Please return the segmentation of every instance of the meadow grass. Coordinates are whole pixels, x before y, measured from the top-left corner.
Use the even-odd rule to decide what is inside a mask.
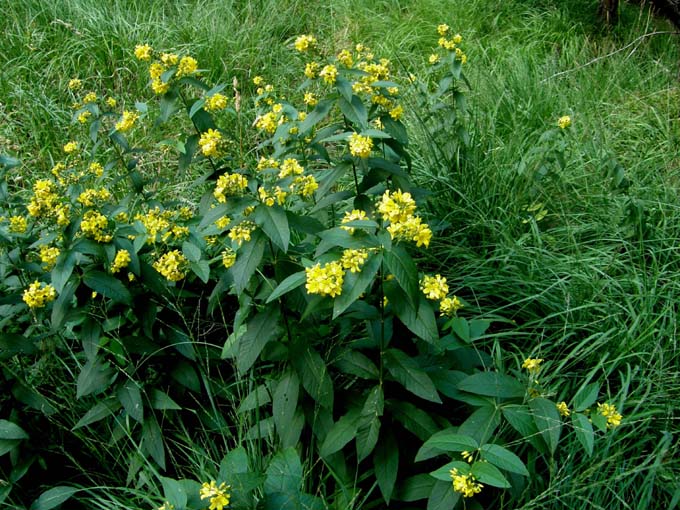
[[[623,403],[624,426],[598,441],[593,457],[584,456],[570,431],[554,466],[544,466],[546,475],[530,481],[528,490],[517,500],[523,509],[594,508],[670,508],[680,500],[680,460],[672,453],[680,447],[678,417],[673,405],[680,397],[680,358],[677,317],[680,294],[678,115],[680,110],[677,76],[680,57],[677,38],[664,32],[672,30],[643,7],[623,4],[620,26],[604,31],[591,3],[580,1],[462,1],[337,0],[313,6],[300,0],[99,2],[91,0],[23,1],[6,4],[1,22],[0,151],[20,155],[27,169],[46,172],[67,137],[61,127],[70,121],[68,80],[77,76],[96,91],[108,90],[125,102],[148,96],[145,79],[139,79],[130,54],[136,43],[190,51],[215,81],[237,79],[242,93],[252,89],[251,78],[260,73],[284,88],[298,78],[286,46],[299,33],[313,33],[331,50],[360,40],[415,74],[424,69],[437,23],[446,22],[463,35],[468,56],[469,112],[462,120],[470,135],[469,146],[444,155],[430,145],[426,126],[406,115],[417,136],[412,141],[415,179],[432,192],[429,207],[434,217],[443,218],[438,238],[423,261],[443,274],[470,308],[498,321],[496,340],[510,356],[498,361],[512,367],[529,355],[546,359],[545,384],[556,392],[555,398],[568,400],[587,377],[602,381],[611,401]],[[532,151],[543,134],[567,113],[574,121],[566,137],[565,169],[554,168],[540,183],[520,171],[520,162],[530,171],[540,164],[543,153]],[[171,444],[197,460],[186,471],[203,471],[206,444],[187,430],[177,430]],[[548,211],[544,220],[523,222],[523,207],[540,201]],[[122,508],[126,498],[110,489],[110,503],[98,496],[98,508]],[[615,160],[625,172],[626,186],[616,185],[607,171]],[[254,459],[258,458],[255,440],[245,440]],[[102,443],[102,461],[116,454]],[[240,422],[239,438],[253,424]],[[558,377],[567,383],[550,386]]]

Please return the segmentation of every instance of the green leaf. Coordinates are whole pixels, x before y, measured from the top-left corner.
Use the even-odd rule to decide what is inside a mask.
[[[449,321],[452,331],[462,340],[467,343],[471,343],[470,327],[468,321],[464,318],[458,317],[454,317]]]
[[[581,388],[574,397],[574,411],[581,412],[592,406],[596,402],[600,387],[599,383],[591,383]]]
[[[228,452],[221,461],[218,478],[222,480],[229,480],[229,478],[235,474],[247,473],[250,469],[249,467],[248,454],[243,446],[239,446]]]
[[[287,252],[290,240],[290,229],[286,212],[281,206],[277,205],[269,206],[262,204],[256,208],[252,216],[254,220],[262,229],[272,241],[275,244],[285,253]]]
[[[496,372],[481,372],[467,377],[458,384],[458,389],[474,394],[500,398],[522,398],[527,390],[516,378]]]
[[[429,474],[419,474],[406,479],[400,483],[394,496],[396,500],[401,501],[410,502],[428,498],[436,482]],[[450,484],[447,484],[450,488]]]
[[[377,445],[373,457],[373,463],[375,475],[381,492],[386,503],[389,504],[395,485],[398,473],[399,457],[399,447],[392,433],[388,433]]]
[[[358,299],[361,294],[365,292],[369,285],[373,282],[382,262],[382,255],[379,253],[370,255],[368,259],[362,267],[359,273],[346,272],[343,284],[342,293],[334,299],[333,317],[331,318],[335,319],[341,314],[354,302]]]
[[[469,331],[471,342],[479,338],[484,335],[490,326],[491,321],[482,319],[477,319],[469,321]]]
[[[438,330],[432,306],[424,296],[419,297],[415,305],[408,300],[403,290],[395,285],[385,285],[385,293],[398,318],[404,323],[408,329],[420,338],[429,343],[433,344],[437,344],[439,339]]]
[[[471,436],[481,444],[487,442],[501,422],[499,409],[492,405],[488,405],[479,408],[468,417],[461,425],[458,430],[459,434]]]
[[[154,416],[152,415],[144,421],[142,429],[142,437],[141,448],[143,452],[150,455],[157,462],[161,469],[165,470],[165,452],[161,430]]]
[[[385,405],[389,408],[393,418],[400,422],[404,427],[423,441],[425,441],[438,431],[440,427],[435,422],[429,414],[409,402],[392,400],[388,400]]]
[[[206,98],[202,98],[193,102],[193,103],[189,111],[189,117],[191,118],[204,106],[206,102]]]
[[[342,372],[350,374],[365,379],[379,379],[379,372],[377,367],[370,359],[360,352],[356,350],[348,350],[343,352],[334,364]]]
[[[0,419],[0,439],[7,440],[15,440],[28,439],[29,436],[21,427],[14,423],[4,419]]]
[[[479,443],[473,438],[466,435],[455,433],[451,430],[445,430],[435,434],[422,445],[415,458],[416,462],[430,458],[429,451],[433,449],[442,452],[451,452],[474,451],[479,447]]]
[[[86,413],[75,425],[72,430],[76,430],[82,427],[90,425],[107,417],[118,411],[121,407],[120,402],[114,398],[112,397],[98,403],[89,410]]]
[[[548,446],[551,454],[555,454],[560,437],[562,425],[562,420],[554,402],[543,398],[535,398],[529,401],[529,406],[532,410],[534,422],[539,432]]]
[[[163,488],[164,499],[174,507],[174,510],[182,510],[186,507],[187,501],[187,493],[183,485],[179,481],[165,477],[160,477]]]
[[[407,356],[403,351],[396,349],[390,349],[385,352],[385,365],[390,374],[409,391],[418,396],[431,402],[442,403],[434,384],[428,375],[422,371],[415,360]]]
[[[469,471],[469,465],[462,461],[458,460],[454,460],[447,463],[429,474],[437,480],[452,482],[450,471],[455,468],[463,474],[467,474]]]
[[[201,260],[197,262],[190,262],[189,266],[192,271],[196,274],[203,283],[207,283],[209,281],[210,273],[210,269],[209,262],[205,260]]]
[[[8,440],[0,439],[0,457],[15,449],[21,442],[21,440]]]
[[[359,127],[359,130],[363,130],[368,124],[368,113],[365,106],[359,97],[353,94],[350,101],[343,97],[339,98],[338,105],[344,116],[353,124]]]
[[[592,424],[593,424],[602,432],[606,432],[607,430],[607,418],[602,415],[603,414],[597,413],[593,413],[591,416]]]
[[[391,250],[384,250],[384,259],[386,267],[395,278],[411,303],[417,303],[419,290],[418,279],[418,270],[413,260],[404,248],[398,245],[394,245]]]
[[[265,345],[278,336],[279,332],[278,322],[279,320],[279,307],[275,305],[270,305],[258,314],[247,323],[247,330],[240,339],[236,361],[238,371],[242,374],[246,371],[254,364]]]
[[[242,293],[262,260],[267,242],[265,237],[261,231],[255,231],[252,235],[252,240],[247,242],[239,249],[236,261],[230,270],[233,275],[237,294]]]
[[[73,271],[77,258],[77,253],[70,249],[69,251],[63,252],[58,256],[56,264],[51,273],[51,280],[54,287],[59,295],[62,291]]]
[[[361,413],[360,424],[357,433],[356,441],[357,457],[359,462],[366,458],[373,450],[378,440],[381,423],[380,418],[383,414],[384,408],[384,397],[383,390],[381,385],[376,385],[369,393],[362,409]]]
[[[249,393],[241,402],[237,410],[237,414],[241,414],[258,408],[271,402],[271,397],[270,390],[267,384],[261,384]]]
[[[100,359],[96,358],[88,361],[83,367],[77,379],[77,389],[76,398],[79,399],[84,396],[95,393],[100,393],[110,386],[115,373],[111,366],[106,362],[104,362]]]
[[[267,304],[306,283],[306,271],[303,270],[288,276],[280,283],[268,297],[266,302]]]
[[[582,414],[574,412],[572,415],[572,422],[577,438],[590,457],[592,455],[594,447],[594,434],[592,425],[586,416]]]
[[[129,291],[122,282],[113,276],[100,271],[89,271],[83,275],[83,281],[88,287],[113,301],[131,305],[132,303],[132,297]]]
[[[200,248],[194,244],[188,241],[184,241],[182,245],[182,252],[190,262],[197,262],[201,259],[202,253]]]
[[[152,408],[158,410],[181,410],[182,408],[171,398],[165,393],[161,391],[156,389],[152,389],[150,399]]]
[[[72,281],[67,283],[62,291],[57,298],[53,305],[51,316],[51,325],[54,330],[59,330],[67,321],[73,308],[73,298],[79,285],[79,280]]]
[[[127,413],[127,414],[140,423],[143,423],[144,419],[144,409],[139,386],[133,381],[129,380],[117,389],[117,395],[120,402]]]
[[[294,372],[289,371],[280,379],[273,396],[272,408],[274,421],[277,432],[281,440],[282,447],[294,447],[299,440],[300,430],[293,426],[293,422],[295,417],[297,407],[299,390],[299,381],[297,376]]]
[[[481,447],[481,458],[487,461],[501,469],[525,476],[529,476],[529,472],[527,470],[525,465],[519,457],[505,448],[495,444],[486,444]]]
[[[17,354],[34,354],[38,352],[38,349],[32,339],[23,336],[15,333],[4,332],[0,332],[0,359],[8,359]]]
[[[302,481],[303,472],[301,463],[297,451],[293,448],[287,448],[278,452],[272,460],[266,472],[266,478],[264,484],[264,491],[266,494],[277,493],[295,493],[299,492]]]
[[[38,499],[34,501],[29,510],[50,510],[60,505],[72,497],[79,490],[75,488],[66,486],[56,486],[42,493]]]
[[[334,423],[321,445],[319,453],[321,457],[325,458],[340,450],[356,436],[358,428],[357,416],[356,412],[350,411]]]
[[[316,106],[313,111],[309,113],[303,122],[299,125],[299,134],[304,135],[313,127],[326,117],[334,105],[335,101],[332,99],[326,99],[319,102]]]
[[[428,499],[427,510],[452,510],[458,502],[460,498],[460,493],[453,491],[451,482],[449,478],[449,481],[444,481],[438,480],[434,483]]]
[[[309,345],[307,341],[301,342],[298,341],[291,345],[291,362],[301,379],[303,387],[312,398],[320,405],[327,408],[332,409],[334,399],[333,384],[327,367],[322,357]]]
[[[478,461],[471,465],[471,472],[477,480],[483,484],[501,488],[508,488],[512,487],[505,477],[497,467],[488,462],[484,462]]]

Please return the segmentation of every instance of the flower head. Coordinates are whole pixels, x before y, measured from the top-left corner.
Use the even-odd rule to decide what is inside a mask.
[[[224,507],[229,505],[231,496],[229,492],[231,488],[230,486],[223,482],[218,485],[213,479],[210,483],[206,482],[202,484],[200,491],[200,496],[201,500],[205,499],[209,499],[210,505],[207,510],[223,510]]]
[[[138,113],[125,110],[119,120],[115,125],[115,129],[120,132],[126,132],[132,128],[139,117]]]
[[[318,263],[311,267],[306,268],[306,289],[309,294],[318,294],[322,296],[326,296],[335,297],[341,294],[344,277],[344,270],[340,261],[335,261],[322,265]]]
[[[51,285],[44,285],[40,282],[36,280],[28,287],[30,288],[24,290],[22,297],[23,301],[31,308],[41,308],[56,298],[56,289]]]
[[[71,154],[77,151],[78,149],[78,143],[75,141],[70,141],[63,146],[63,151],[67,154]]]
[[[463,497],[467,498],[471,497],[480,492],[483,486],[477,482],[472,474],[459,474],[458,470],[455,468],[450,470],[450,475],[452,479],[453,486],[453,490],[463,495]]]
[[[117,252],[111,267],[110,271],[114,274],[118,272],[122,269],[127,267],[131,261],[130,253],[127,250],[123,249]]]
[[[186,76],[195,73],[198,67],[198,63],[193,57],[189,56],[183,56],[179,62],[176,76],[178,77]]]
[[[224,94],[216,93],[208,98],[206,98],[205,104],[205,108],[208,112],[212,112],[222,110],[227,107],[227,98]]]
[[[433,300],[440,300],[445,298],[448,293],[449,289],[445,278],[438,274],[431,276],[428,275],[424,276],[420,283],[420,288],[427,298]]]
[[[173,250],[162,255],[153,265],[154,269],[164,276],[168,281],[181,281],[186,275],[185,271],[188,261],[184,255],[178,250]]]
[[[522,368],[526,369],[530,374],[535,375],[540,371],[540,364],[545,360],[534,358],[528,358],[523,361]]]
[[[152,47],[146,43],[142,45],[138,45],[135,47],[134,54],[137,59],[141,61],[148,61],[151,59],[152,51]]]
[[[367,136],[363,136],[357,133],[352,133],[349,138],[349,145],[350,153],[354,156],[362,158],[368,158],[370,154],[373,147],[373,142],[371,138]]]
[[[557,404],[556,403],[556,407],[561,416],[566,417],[570,416],[570,411],[566,402],[563,401]]]
[[[319,76],[323,79],[325,83],[331,85],[335,84],[338,75],[338,71],[335,65],[330,64],[323,67],[319,73]]]
[[[448,316],[453,316],[463,305],[457,296],[453,295],[455,296],[450,297],[446,297],[440,301],[440,314]]]
[[[616,409],[613,405],[607,403],[601,404],[598,403],[598,411],[602,416],[607,418],[607,428],[613,428],[617,427],[621,424],[622,416]]]
[[[69,81],[68,86],[69,89],[74,91],[78,90],[83,87],[82,86],[82,82],[79,78],[74,78]]]
[[[198,143],[204,156],[211,157],[215,157],[220,155],[223,142],[222,136],[220,132],[212,128],[205,132],[202,133]]]
[[[295,49],[299,52],[306,52],[311,49],[315,47],[317,43],[317,41],[315,37],[311,35],[301,35],[296,38],[294,45]]]
[[[571,117],[569,116],[563,116],[558,119],[558,126],[560,129],[564,129],[568,128],[571,124]]]

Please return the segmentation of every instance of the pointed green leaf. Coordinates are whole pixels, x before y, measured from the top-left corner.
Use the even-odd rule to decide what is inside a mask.
[[[187,494],[185,489],[179,481],[165,477],[160,477],[163,488],[164,499],[174,507],[174,510],[181,510],[185,508],[187,503]]]
[[[449,510],[454,509],[460,498],[460,493],[453,491],[451,482],[449,478],[449,481],[436,480],[430,493],[427,504],[427,510]]]
[[[534,422],[538,430],[548,446],[552,455],[555,453],[560,437],[562,425],[562,420],[554,402],[543,398],[535,398],[529,401],[529,406],[532,410]]]
[[[356,436],[358,428],[357,417],[358,413],[350,411],[338,420],[331,428],[320,447],[320,455],[325,458],[340,450]]]
[[[144,411],[140,388],[134,381],[128,380],[123,385],[118,388],[117,393],[118,398],[128,415],[140,423],[143,423],[144,419]]]
[[[477,461],[471,467],[471,472],[477,480],[483,484],[501,488],[508,488],[511,486],[501,471],[489,462]]]
[[[287,293],[297,288],[306,283],[306,271],[303,270],[288,276],[280,283],[268,297],[266,302],[267,304]]]
[[[452,478],[450,472],[454,468],[458,470],[461,474],[467,474],[470,468],[469,464],[459,460],[454,460],[456,461],[451,461],[434,471],[429,474],[437,480],[452,482]]]
[[[292,426],[297,407],[299,390],[299,381],[297,376],[294,372],[290,371],[280,379],[273,396],[272,408],[273,412],[273,416],[277,432],[281,440],[282,447],[292,447],[296,445],[299,439],[299,435],[296,429]]]
[[[7,420],[0,419],[0,439],[7,440],[15,440],[28,439],[29,435],[18,425],[14,423]]]
[[[252,216],[254,220],[262,229],[267,235],[284,253],[288,251],[288,247],[290,240],[290,229],[287,216],[285,210],[279,205],[268,206],[263,203],[257,207]]]
[[[500,398],[520,398],[524,396],[526,391],[525,387],[516,378],[496,372],[481,372],[467,377],[458,384],[458,389],[474,394]]]
[[[342,372],[366,379],[378,379],[379,375],[378,367],[366,356],[357,350],[346,350],[335,362],[335,366]]]
[[[588,417],[582,414],[574,412],[572,415],[572,422],[577,438],[590,457],[592,455],[594,447],[594,434],[592,425],[588,419]]]
[[[144,421],[142,429],[142,435],[141,448],[143,452],[150,455],[164,471],[165,467],[165,450],[161,430],[153,414]]]
[[[95,393],[100,393],[110,386],[114,375],[114,371],[108,362],[103,362],[99,357],[88,361],[83,367],[77,379],[77,389],[76,398],[79,399],[84,396]]]
[[[385,354],[385,365],[392,376],[408,390],[421,398],[438,403],[442,402],[437,392],[435,385],[427,374],[421,370],[416,361],[408,356],[400,350],[396,349],[388,349]]]
[[[75,488],[66,486],[56,486],[42,493],[38,499],[31,505],[30,510],[50,510],[60,505],[72,497],[79,490]]]
[[[359,273],[346,272],[343,284],[342,293],[334,299],[333,318],[334,320],[341,314],[364,293],[371,283],[373,282],[382,262],[382,255],[379,253],[369,255],[368,259],[362,267]]]
[[[302,482],[303,471],[299,456],[297,452],[294,448],[287,448],[278,452],[272,460],[266,472],[266,479],[264,485],[265,494],[277,493],[298,493]]]
[[[445,430],[435,434],[422,445],[415,458],[416,461],[424,460],[431,457],[427,453],[432,449],[442,452],[451,452],[474,451],[479,447],[479,443],[473,438],[469,436],[456,433],[450,430]]]
[[[519,457],[505,448],[495,444],[486,444],[481,447],[481,458],[493,464],[499,468],[507,471],[525,476],[529,476],[529,472],[527,470],[525,465]]]
[[[291,362],[300,377],[303,386],[307,393],[320,405],[327,408],[332,409],[334,399],[333,384],[327,367],[322,357],[306,342],[295,342],[291,347]]]
[[[88,287],[113,301],[131,305],[132,303],[132,297],[129,291],[122,282],[113,276],[100,271],[89,271],[83,275],[83,281]]]
[[[165,393],[161,391],[156,389],[152,389],[150,398],[151,402],[151,408],[158,410],[180,410],[183,408],[180,406]]]
[[[413,303],[417,303],[417,296],[419,292],[418,283],[418,270],[413,260],[403,247],[398,245],[394,245],[391,250],[384,250],[384,260],[387,268],[394,277],[404,291],[408,299]]]
[[[77,430],[77,429],[91,424],[101,420],[109,416],[118,411],[121,407],[121,403],[114,398],[111,397],[98,403],[89,410],[86,413],[75,425],[72,430]]]
[[[591,383],[580,389],[574,397],[574,411],[581,412],[592,406],[596,402],[600,387],[599,383]]]
[[[399,448],[395,438],[391,433],[388,433],[385,438],[377,444],[373,458],[373,463],[375,475],[381,492],[386,503],[389,504],[395,485],[398,473],[399,457]]]
[[[394,496],[395,499],[399,501],[411,502],[428,498],[435,484],[435,480],[429,474],[419,474],[406,479],[400,483]]]
[[[247,323],[247,330],[240,339],[238,349],[238,353],[236,363],[239,373],[243,374],[246,371],[254,364],[265,345],[278,336],[279,332],[278,322],[279,320],[279,306],[271,305],[258,314]]]

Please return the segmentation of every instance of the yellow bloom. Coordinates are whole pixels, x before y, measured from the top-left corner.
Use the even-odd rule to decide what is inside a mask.
[[[240,224],[234,227],[229,231],[228,235],[231,240],[235,242],[240,246],[244,241],[250,241],[252,233],[256,227],[255,224],[250,221],[245,221]]]
[[[132,128],[139,117],[138,113],[125,110],[122,115],[122,116],[119,120],[115,125],[115,129],[120,132],[126,132]]]
[[[68,88],[71,90],[76,91],[82,88],[82,83],[80,79],[76,78],[72,79],[68,82]]]
[[[463,475],[458,473],[458,470],[455,468],[449,471],[453,484],[453,490],[463,495],[463,497],[468,498],[473,496],[481,491],[484,486],[477,482],[472,474]]]
[[[265,131],[271,134],[275,132],[277,128],[276,114],[273,112],[267,112],[267,113],[259,117],[256,122],[255,125],[257,128]]]
[[[13,216],[9,218],[9,232],[12,233],[23,234],[27,229],[27,221],[25,217],[19,216]]]
[[[198,67],[198,63],[193,57],[189,56],[181,57],[176,75],[178,77],[186,76],[195,73]]]
[[[151,64],[149,68],[149,74],[151,79],[154,80],[160,79],[161,75],[165,72],[166,68],[161,64],[157,62],[152,64]]]
[[[307,78],[312,79],[316,78],[318,75],[320,67],[320,64],[316,62],[308,62],[306,64],[304,73]]]
[[[618,427],[621,423],[622,419],[622,415],[617,412],[616,408],[612,405],[607,403],[603,404],[598,404],[598,411],[602,416],[607,418],[607,428],[613,428]]]
[[[235,262],[236,258],[236,253],[230,248],[226,248],[222,253],[222,264],[223,264],[225,268],[229,268],[233,266]]]
[[[571,120],[570,116],[563,116],[558,119],[558,126],[560,129],[564,129],[568,128],[571,124]]]
[[[130,253],[126,250],[122,249],[117,252],[113,262],[111,266],[110,273],[114,274],[118,272],[122,269],[127,267],[131,261]]]
[[[163,82],[160,78],[152,80],[151,86],[152,90],[156,95],[161,95],[167,93],[171,84]]]
[[[147,44],[143,45],[138,45],[135,47],[134,54],[137,59],[141,61],[150,61],[152,52],[152,47]]]
[[[94,162],[89,165],[88,170],[94,175],[98,177],[102,176],[104,171],[104,170],[103,166],[99,163],[98,162]]]
[[[108,97],[106,100],[106,105],[110,108],[115,108],[117,104],[117,103],[116,99],[112,97]]]
[[[208,131],[201,134],[199,141],[199,145],[203,154],[208,157],[216,157],[221,154],[222,136],[219,131],[212,129],[208,129]]]
[[[168,53],[163,53],[160,58],[162,63],[165,65],[176,65],[179,59],[179,58],[176,54]]]
[[[304,169],[295,158],[289,158],[284,160],[280,168],[282,168],[277,176],[281,179],[293,175],[299,175],[303,173]]]
[[[345,212],[345,214],[341,222],[341,228],[352,234],[354,233],[355,229],[354,227],[342,226],[348,223],[357,220],[363,220],[367,219],[366,212],[362,210],[353,209],[355,210]]]
[[[51,285],[46,285],[43,287],[41,283],[36,280],[28,287],[30,288],[24,290],[22,297],[23,301],[31,308],[41,308],[56,298],[56,289]]]
[[[523,361],[522,368],[526,369],[530,374],[535,375],[540,371],[540,364],[545,360],[541,359],[532,358],[528,358]]]
[[[47,271],[49,271],[55,266],[57,259],[61,252],[58,247],[51,247],[47,245],[42,245],[40,248],[40,252],[39,254],[41,261],[44,265],[43,268]]]
[[[213,192],[214,197],[221,203],[226,203],[227,196],[236,196],[242,194],[245,189],[247,188],[248,182],[247,178],[241,174],[233,173],[235,174],[224,174],[218,178],[215,189]]]
[[[559,412],[561,416],[566,417],[570,416],[570,411],[566,403],[566,402],[563,401],[557,404],[556,403],[556,407]]]
[[[428,275],[424,276],[420,283],[420,288],[427,298],[433,300],[440,300],[445,298],[448,293],[449,288],[446,282],[446,278],[438,274],[431,276]]]
[[[181,281],[186,275],[185,271],[188,261],[184,255],[178,250],[173,250],[161,256],[153,265],[154,269],[164,276],[168,281]]]
[[[370,155],[373,146],[373,142],[371,138],[366,136],[359,135],[358,133],[352,133],[349,138],[349,145],[350,153],[354,156],[362,158],[368,158]]]
[[[78,149],[78,143],[74,141],[70,141],[63,146],[63,151],[67,154],[71,154],[77,151]]]
[[[82,124],[86,123],[91,115],[91,112],[86,110],[79,114],[77,118],[78,122]]]
[[[264,82],[264,78],[261,76],[255,76],[252,81],[253,81],[253,84],[257,86],[261,86]]]
[[[353,59],[351,54],[348,50],[344,49],[337,56],[338,61],[344,66],[348,68],[351,68],[353,64]]]
[[[225,215],[226,216],[222,216],[215,221],[214,224],[220,229],[225,229],[231,222],[231,218]]]
[[[341,259],[341,263],[343,268],[351,271],[349,272],[355,273],[360,272],[362,266],[368,258],[368,251],[365,249],[344,249]]]
[[[306,289],[309,294],[318,294],[324,296],[336,297],[341,294],[344,276],[344,272],[340,262],[335,261],[326,264],[322,267],[320,263],[306,269]]]
[[[210,97],[206,98],[205,107],[206,111],[212,112],[222,110],[227,107],[227,97],[220,93],[216,93]]]
[[[314,48],[318,42],[315,37],[311,35],[301,35],[297,37],[297,38],[294,44],[295,49],[299,52],[306,52],[310,49]]]
[[[429,63],[433,65],[439,62],[440,60],[440,56],[436,54],[431,54],[428,59]]]
[[[402,116],[404,111],[402,105],[398,105],[392,109],[389,113],[390,117],[394,120],[399,120]]]
[[[89,92],[84,96],[82,100],[83,104],[93,103],[97,101],[97,96],[95,92]]]
[[[88,210],[82,217],[80,228],[84,234],[98,242],[107,243],[112,240],[112,235],[103,233],[108,226],[108,219],[102,214],[95,210]]]
[[[447,24],[441,24],[437,26],[437,31],[440,36],[444,36],[449,32],[450,28]]]
[[[323,67],[319,74],[320,77],[322,77],[325,83],[330,85],[334,84],[336,80],[338,75],[338,71],[335,65],[330,64]]]
[[[213,479],[210,483],[206,482],[202,484],[200,491],[200,496],[201,500],[205,499],[209,499],[210,505],[207,510],[223,510],[224,507],[229,505],[231,497],[229,491],[232,488],[224,483],[224,482],[219,485]]]
[[[300,194],[303,198],[311,196],[318,188],[318,183],[313,175],[307,175],[305,176],[300,176],[295,178],[292,184],[296,192]]]
[[[446,297],[440,301],[440,314],[448,316],[453,316],[463,305],[457,296],[454,295],[453,297]]]

